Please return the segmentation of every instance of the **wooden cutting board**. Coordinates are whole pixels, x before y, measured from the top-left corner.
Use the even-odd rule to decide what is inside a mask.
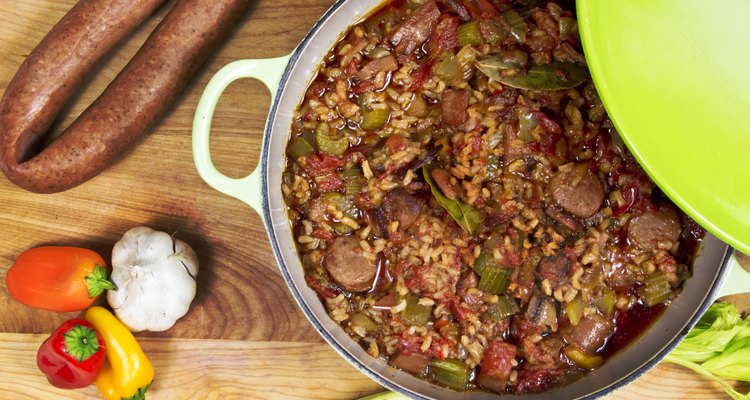
[[[353,399],[382,390],[327,346],[296,306],[277,269],[260,217],[245,205],[206,186],[193,167],[191,148],[191,125],[196,104],[207,81],[221,66],[236,59],[276,57],[289,53],[333,1],[329,0],[258,0],[231,37],[219,49],[182,96],[134,150],[124,155],[121,161],[88,183],[63,193],[46,195],[27,193],[0,176],[0,316],[0,399],[85,399],[99,397],[95,387],[69,392],[51,387],[35,366],[35,354],[40,343],[64,320],[77,314],[59,314],[29,309],[9,297],[3,280],[16,255],[28,248],[46,244],[83,246],[98,252],[109,260],[112,246],[130,226],[145,225],[171,233],[192,245],[200,259],[198,294],[188,315],[167,332],[137,334],[138,339],[155,366],[157,378],[148,395],[152,399]],[[211,146],[213,158],[221,171],[231,176],[242,177],[257,164],[262,130],[271,96],[259,82],[244,80],[233,85],[221,99],[214,122]],[[0,8],[0,93],[4,90],[26,55],[73,4],[75,0],[30,0],[6,2]],[[678,367],[660,366],[610,398],[714,399],[724,395],[718,386]],[[88,83],[61,116],[56,131],[61,131],[98,95],[129,60],[167,10],[166,6],[103,62],[95,77]]]

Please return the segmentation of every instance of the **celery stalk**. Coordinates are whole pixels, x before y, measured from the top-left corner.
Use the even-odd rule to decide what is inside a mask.
[[[461,391],[465,390],[469,380],[470,370],[463,361],[453,358],[449,358],[444,360],[434,359],[431,364],[433,377],[436,381],[456,390]]]

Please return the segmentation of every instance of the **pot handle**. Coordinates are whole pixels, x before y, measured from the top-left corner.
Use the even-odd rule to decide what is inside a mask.
[[[262,215],[262,201],[260,164],[247,177],[239,178],[231,178],[218,171],[214,165],[211,158],[209,144],[210,131],[212,119],[216,106],[225,89],[234,81],[244,78],[252,78],[260,80],[269,90],[273,97],[277,91],[281,77],[291,55],[281,57],[265,59],[252,59],[235,61],[224,66],[212,77],[204,90],[197,107],[193,123],[192,136],[192,146],[194,162],[197,170],[202,179],[216,190],[245,202],[257,212]]]
[[[737,259],[737,250],[733,250],[729,262],[729,270],[727,273],[723,283],[717,294],[717,298],[732,295],[746,293],[750,292],[750,273],[741,266]]]

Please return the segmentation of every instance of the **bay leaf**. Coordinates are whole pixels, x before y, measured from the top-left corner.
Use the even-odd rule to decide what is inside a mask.
[[[457,200],[453,200],[444,195],[432,178],[431,173],[432,168],[427,165],[423,165],[422,170],[425,181],[430,187],[431,192],[437,201],[459,225],[465,231],[471,235],[477,234],[481,223],[482,215],[479,211],[469,205]]]
[[[567,89],[575,87],[587,80],[589,76],[587,66],[571,62],[556,62],[541,65],[533,64],[525,71],[513,67],[496,56],[488,56],[476,61],[476,68],[492,79],[514,88],[533,90],[552,90]]]

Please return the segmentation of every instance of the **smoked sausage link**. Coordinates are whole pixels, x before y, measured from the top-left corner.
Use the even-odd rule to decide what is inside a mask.
[[[145,134],[150,126],[172,103],[206,59],[241,18],[249,4],[249,0],[178,0],[133,58],[104,91],[62,134],[42,150],[38,151],[53,122],[76,89],[101,58],[158,8],[166,0],[81,0],[59,21],[25,60],[8,86],[0,104],[0,168],[9,179],[21,188],[38,193],[53,193],[75,187],[98,174],[126,152]]]

